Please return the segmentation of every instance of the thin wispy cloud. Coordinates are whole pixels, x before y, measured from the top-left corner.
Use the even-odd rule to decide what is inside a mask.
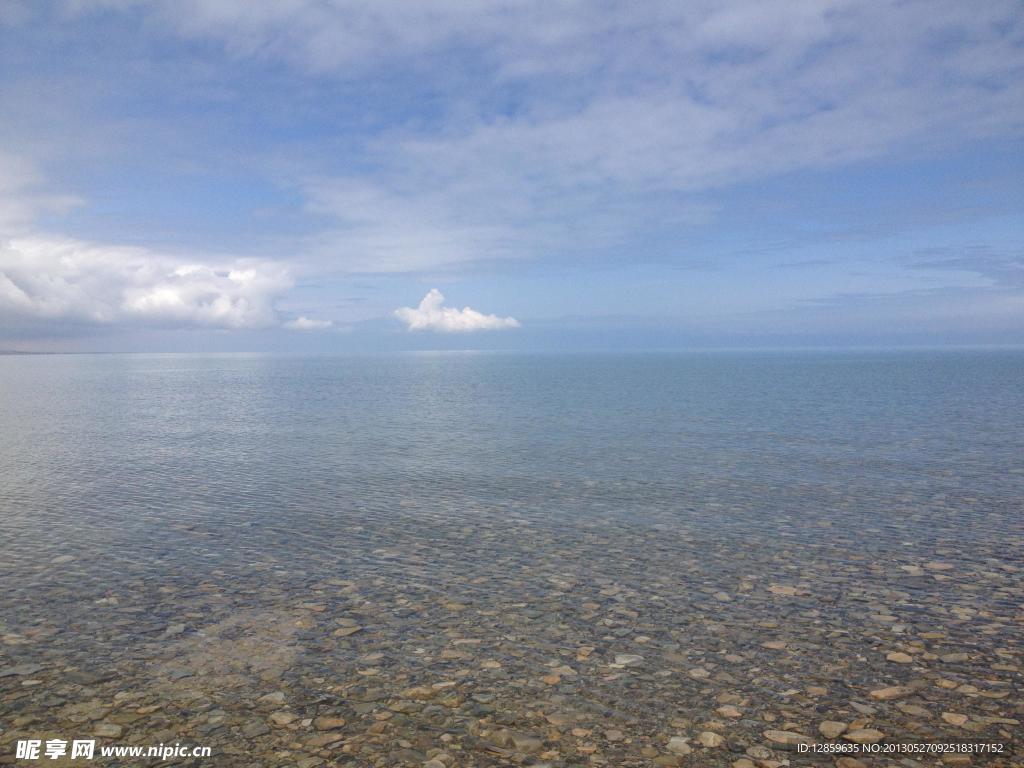
[[[429,291],[415,308],[403,307],[395,310],[394,315],[405,324],[410,331],[419,331],[428,330],[446,333],[464,333],[478,331],[499,330],[517,328],[522,324],[513,317],[502,317],[492,314],[484,314],[467,306],[461,309],[443,306],[445,298],[439,290],[435,288]]]
[[[0,150],[0,238],[28,230],[41,214],[64,213],[84,203],[78,196],[50,190],[43,174],[29,158]]]
[[[1024,53],[996,28],[1013,23],[1009,5],[988,5],[979,17],[969,18],[954,7],[837,2],[785,2],[683,7],[645,5],[651,24],[637,25],[615,10],[602,15],[557,2],[543,11],[529,3],[501,9],[442,7],[417,35],[408,34],[406,19],[388,4],[369,13],[368,34],[395,37],[398,54],[423,55],[458,38],[494,41],[482,67],[507,88],[530,82],[530,98],[511,114],[460,111],[432,131],[390,131],[366,144],[374,175],[322,178],[305,189],[319,211],[336,215],[337,226],[323,232],[320,243],[343,267],[359,271],[407,271],[502,258],[536,258],[550,253],[628,247],[640,219],[647,228],[674,229],[708,209],[696,196],[800,169],[826,169],[928,145],[936,147],[1017,129],[1024,123],[1024,91],[1011,73],[1024,63]],[[377,49],[351,48],[340,62],[299,34],[301,11],[277,20],[293,31],[301,54],[294,64],[328,72],[372,59]],[[322,8],[323,37],[345,25],[343,3]],[[595,41],[627,34],[620,48],[597,54]],[[196,25],[239,52],[231,31]],[[271,34],[258,20],[238,21],[257,40]],[[948,49],[934,45],[954,28],[961,42]],[[542,17],[548,17],[558,33],[540,35]],[[219,10],[233,19],[239,7],[229,2]],[[566,74],[576,83],[564,90]]]

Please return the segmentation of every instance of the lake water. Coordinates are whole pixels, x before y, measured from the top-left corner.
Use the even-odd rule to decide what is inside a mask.
[[[148,355],[0,356],[0,759],[17,739],[100,735],[100,743],[210,745],[215,756],[183,765],[493,765],[729,765],[738,758],[832,766],[834,757],[799,753],[793,733],[825,743],[999,742],[1002,753],[973,756],[976,766],[1022,762],[1024,587],[1024,352],[886,352],[580,355],[418,354],[371,357],[308,357]],[[818,730],[822,720],[843,723],[847,734],[831,741]],[[860,756],[869,765],[896,765],[913,755]]]

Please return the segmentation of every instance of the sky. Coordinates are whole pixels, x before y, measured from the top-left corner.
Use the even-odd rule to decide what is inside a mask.
[[[0,0],[0,351],[363,351],[417,349],[600,349],[1024,345],[1024,15],[1018,2],[815,0],[712,2],[573,0],[280,0],[272,4],[239,0]]]

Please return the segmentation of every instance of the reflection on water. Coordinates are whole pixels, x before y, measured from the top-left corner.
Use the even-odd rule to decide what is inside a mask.
[[[277,358],[253,356],[106,356],[0,357],[0,584],[0,763],[18,738],[102,734],[101,743],[197,743],[213,746],[215,765],[586,765],[829,764],[834,757],[800,754],[797,743],[980,741],[1005,743],[1002,758],[974,755],[972,765],[1009,765],[1023,760],[1021,674],[1024,460],[1024,355],[1017,353],[621,356],[418,355],[371,358]],[[896,765],[909,757],[860,756],[866,765]]]

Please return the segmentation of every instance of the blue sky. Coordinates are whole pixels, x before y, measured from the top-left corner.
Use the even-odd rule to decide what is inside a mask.
[[[450,348],[558,349],[739,346],[866,346],[1024,343],[1024,152],[1024,17],[1017,2],[886,2],[831,0],[683,3],[285,0],[267,5],[236,0],[69,0],[65,2],[7,2],[0,6],[0,350],[355,350]]]

